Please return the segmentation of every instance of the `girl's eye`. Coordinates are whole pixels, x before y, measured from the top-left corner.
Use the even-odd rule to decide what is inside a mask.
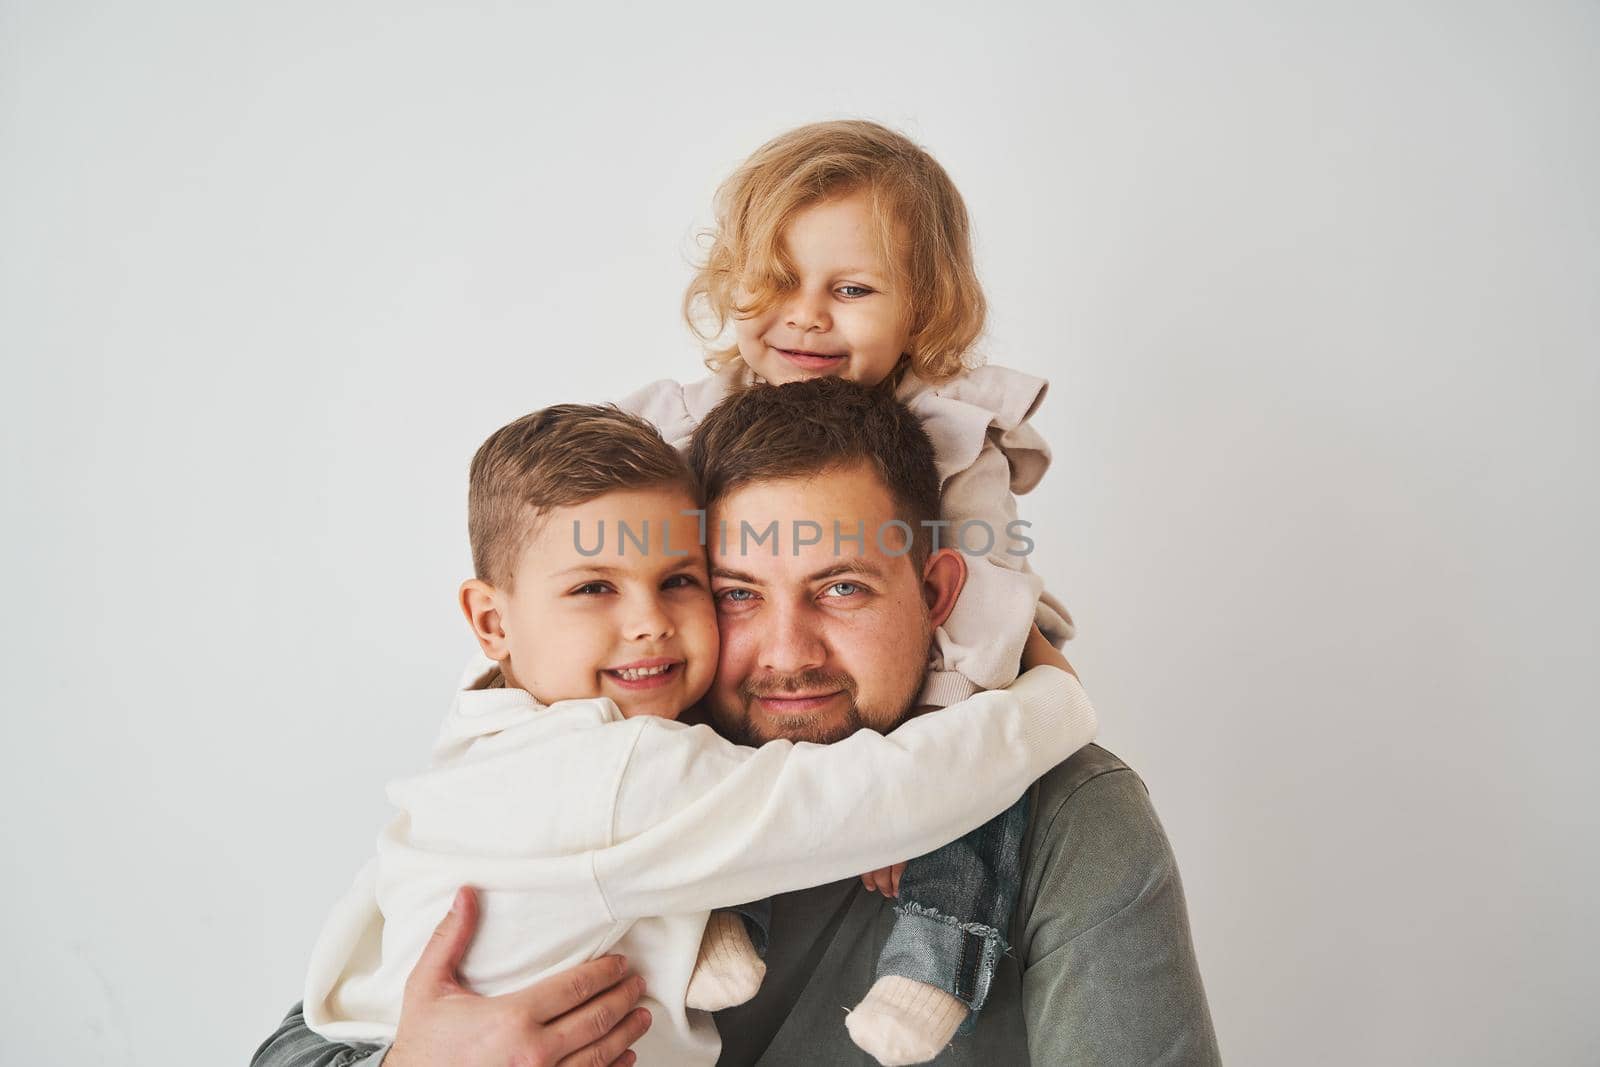
[[[677,574],[669,577],[663,584],[664,589],[692,587],[698,586],[699,582],[693,575],[687,574]]]
[[[573,591],[574,595],[583,595],[585,596],[596,595],[607,592],[611,589],[608,584],[603,582],[591,582],[578,587]]]
[[[835,290],[841,295],[851,298],[857,298],[872,294],[875,291],[864,286],[854,285],[844,285]]]
[[[861,590],[863,587],[857,583],[851,582],[836,582],[828,587],[829,594],[839,589],[844,591],[836,594],[839,597],[848,597]]]

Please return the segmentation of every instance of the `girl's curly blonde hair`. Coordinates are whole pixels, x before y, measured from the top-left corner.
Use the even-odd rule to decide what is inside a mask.
[[[862,191],[871,197],[878,249],[908,294],[911,323],[907,352],[911,369],[928,382],[944,382],[968,367],[964,358],[983,328],[987,305],[974,268],[968,217],[962,197],[944,170],[932,156],[899,133],[867,120],[842,120],[811,124],[791,130],[760,147],[718,189],[707,254],[689,285],[684,302],[685,319],[708,348],[706,364],[715,371],[739,356],[737,344],[713,348],[733,319],[761,313],[775,304],[798,279],[782,243],[782,234],[796,213],[814,204]],[[749,296],[740,303],[741,286]]]

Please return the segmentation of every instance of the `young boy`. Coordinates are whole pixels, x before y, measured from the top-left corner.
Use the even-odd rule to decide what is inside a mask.
[[[472,460],[468,518],[476,576],[463,584],[459,601],[483,653],[470,667],[441,731],[429,771],[392,783],[388,795],[401,811],[379,837],[378,852],[331,914],[314,951],[304,996],[306,1021],[325,1038],[391,1041],[406,977],[461,884],[480,892],[480,926],[460,974],[477,993],[504,993],[604,953],[622,952],[645,980],[653,1026],[634,1048],[642,1063],[714,1064],[720,1046],[709,1014],[686,1009],[684,999],[710,909],[838,879],[928,851],[968,832],[1010,805],[1035,778],[1093,738],[1094,712],[1073,677],[1053,666],[1036,667],[1006,691],[984,693],[883,735],[863,729],[829,746],[773,741],[758,749],[731,744],[704,726],[675,721],[712,685],[719,644],[692,478],[679,455],[647,422],[613,408],[563,404],[524,417],[492,434]]]

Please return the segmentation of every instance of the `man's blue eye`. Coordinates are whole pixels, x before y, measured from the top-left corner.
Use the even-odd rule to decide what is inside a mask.
[[[742,597],[753,596],[750,590],[739,588],[723,590],[720,595],[722,599],[729,600],[736,602],[745,602]],[[744,596],[736,596],[736,594],[741,594]]]
[[[841,596],[851,596],[853,591],[861,590],[861,586],[857,583],[849,582],[838,582],[832,584],[829,588],[830,591],[840,590],[842,589],[847,591],[837,594]]]

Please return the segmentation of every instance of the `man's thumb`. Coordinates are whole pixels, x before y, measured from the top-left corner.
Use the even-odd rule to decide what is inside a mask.
[[[470,887],[461,887],[457,891],[450,910],[438,924],[412,972],[411,981],[431,988],[454,987],[458,985],[456,972],[462,957],[474,934],[478,918],[476,894]]]

